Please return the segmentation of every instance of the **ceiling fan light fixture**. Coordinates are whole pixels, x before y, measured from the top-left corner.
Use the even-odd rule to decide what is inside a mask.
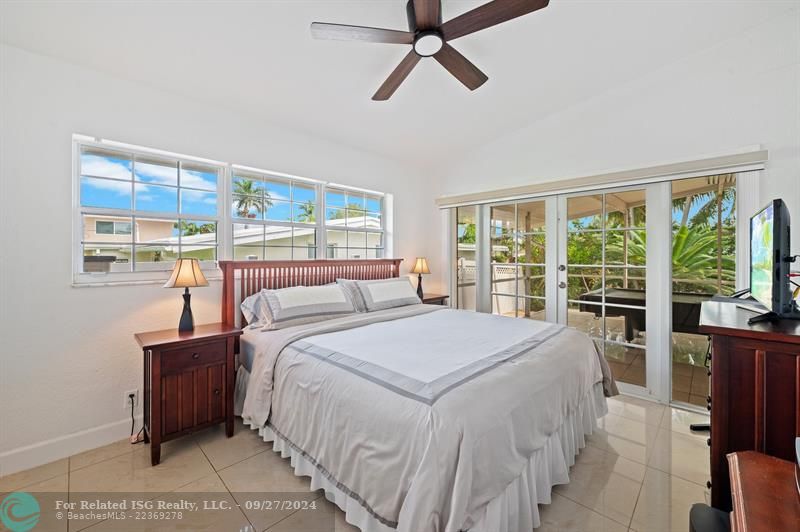
[[[434,55],[440,51],[444,45],[444,41],[441,35],[435,31],[420,32],[415,39],[413,46],[415,52],[422,57],[429,57]]]

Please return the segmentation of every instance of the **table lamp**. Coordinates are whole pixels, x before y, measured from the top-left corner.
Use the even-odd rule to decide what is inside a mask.
[[[164,286],[166,288],[186,288],[183,295],[184,303],[183,309],[178,328],[179,332],[190,332],[194,330],[193,318],[190,305],[190,296],[189,287],[195,287],[208,286],[208,282],[201,271],[198,259],[192,258],[183,258],[177,260],[171,276]]]
[[[422,278],[422,274],[431,274],[425,257],[418,257],[412,270],[411,273],[415,273],[418,274],[418,282],[417,293],[418,297],[422,300],[423,299]]]

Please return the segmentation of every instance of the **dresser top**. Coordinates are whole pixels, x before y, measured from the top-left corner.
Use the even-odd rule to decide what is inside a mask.
[[[196,326],[194,330],[190,332],[179,332],[178,329],[167,329],[163,330],[138,333],[134,335],[139,345],[144,349],[150,349],[156,347],[163,347],[176,344],[199,341],[216,338],[221,338],[231,336],[238,336],[242,334],[241,329],[225,323],[213,323]]]
[[[706,334],[713,334],[745,338],[800,344],[800,320],[785,319],[774,322],[764,322],[748,325],[748,319],[758,314],[739,307],[735,303],[711,300],[702,303],[699,325],[699,332]],[[741,304],[749,304],[746,300]]]

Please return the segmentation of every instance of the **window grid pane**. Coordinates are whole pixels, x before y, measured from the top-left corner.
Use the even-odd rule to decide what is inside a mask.
[[[82,272],[126,272],[170,270],[178,257],[192,257],[204,261],[216,261],[218,257],[217,181],[221,171],[219,167],[191,162],[184,163],[180,159],[98,147],[80,146],[80,197],[82,229],[81,247],[83,251]],[[191,215],[206,219],[192,219]]]

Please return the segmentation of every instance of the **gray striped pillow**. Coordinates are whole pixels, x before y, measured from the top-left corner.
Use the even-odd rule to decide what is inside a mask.
[[[414,287],[409,279],[405,277],[380,280],[362,281],[354,281],[364,301],[366,309],[369,312],[401,306],[417,304],[421,304],[421,301],[417,295]]]
[[[265,290],[261,292],[266,312],[264,330],[274,330],[341,317],[356,312],[352,299],[339,285],[335,284],[306,287],[301,286],[275,290]]]

